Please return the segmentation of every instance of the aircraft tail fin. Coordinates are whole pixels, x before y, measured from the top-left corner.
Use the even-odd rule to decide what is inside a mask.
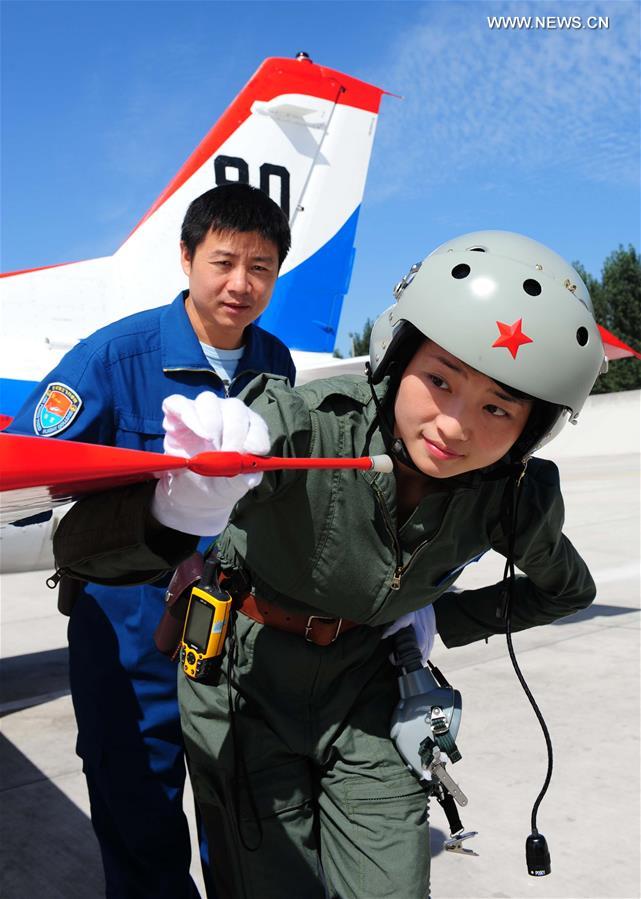
[[[297,146],[307,161],[307,171],[291,193],[292,251],[283,268],[272,301],[262,317],[261,325],[279,336],[294,350],[330,353],[334,347],[343,300],[349,287],[355,252],[355,235],[383,90],[332,70],[306,62],[303,70],[308,82],[306,95],[279,99],[258,109],[272,118],[273,126]],[[288,68],[295,64],[288,60]]]
[[[258,323],[296,350],[332,352],[343,300],[348,289],[354,256],[354,239],[383,89],[316,64],[301,54],[297,59],[270,58],[264,62],[145,215],[116,255],[122,289],[142,297],[149,289],[149,270],[159,270],[166,295],[170,283],[178,290],[182,279],[175,248],[180,222],[189,201],[215,185],[241,180],[264,190],[280,205],[292,224],[292,249],[284,264],[270,305]],[[173,247],[164,261],[157,247],[173,241]],[[154,287],[155,302],[161,293]]]

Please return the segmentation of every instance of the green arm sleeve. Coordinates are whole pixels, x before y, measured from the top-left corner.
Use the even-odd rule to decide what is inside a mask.
[[[526,575],[516,577],[511,619],[513,632],[548,623],[589,606],[596,596],[596,588],[586,564],[568,538],[562,533],[564,510],[556,466],[551,463],[533,459],[522,484],[515,547],[515,563]],[[496,615],[503,584],[499,583],[476,590],[465,590],[457,594],[445,594],[434,603],[438,632],[448,647],[466,644],[505,631],[504,621]],[[498,524],[490,536],[492,548],[506,557],[509,537],[503,524]]]
[[[264,419],[268,427],[270,438],[270,448],[269,455],[285,458],[310,456],[313,451],[313,427],[309,409],[300,390],[292,388],[285,379],[263,374],[253,380],[241,393],[239,398],[249,406]],[[296,481],[304,477],[304,472],[293,470],[277,470],[264,473],[261,484],[248,495],[249,501],[264,501],[280,494]]]
[[[78,502],[62,520],[55,533],[53,543],[56,566],[69,575],[102,584],[119,585],[143,583],[155,580],[174,568],[197,548],[198,538],[161,526],[150,516],[149,507],[156,484],[156,480],[86,497]]]

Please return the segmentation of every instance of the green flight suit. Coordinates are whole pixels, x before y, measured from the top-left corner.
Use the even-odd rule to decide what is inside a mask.
[[[440,637],[451,647],[504,631],[496,612],[500,585],[454,594],[446,593],[464,566],[490,547],[505,555],[508,539],[501,510],[506,480],[484,480],[479,473],[438,481],[400,529],[396,522],[396,487],[393,475],[351,471],[271,472],[240,502],[219,542],[224,562],[245,568],[258,595],[296,613],[344,617],[367,626],[347,631],[326,648],[237,615],[237,652],[230,686],[225,665],[218,686],[179,679],[184,734],[194,789],[205,821],[221,892],[240,897],[314,897],[424,899],[429,893],[429,841],[425,789],[406,768],[389,738],[389,722],[397,698],[396,674],[380,636],[384,624],[433,601]],[[563,506],[555,465],[533,459],[523,480],[514,561],[526,575],[517,579],[512,619],[514,631],[549,622],[588,606],[594,597],[594,585],[585,564],[562,532]],[[385,451],[367,382],[355,376],[316,382],[291,390],[281,381],[262,377],[250,384],[242,398],[267,420],[275,456],[357,456]],[[59,528],[55,546],[57,562],[82,577],[115,580],[145,576],[171,566],[193,548],[193,541],[169,530],[153,531],[146,513],[151,488],[131,488],[78,504]],[[93,522],[95,535],[85,533]]]

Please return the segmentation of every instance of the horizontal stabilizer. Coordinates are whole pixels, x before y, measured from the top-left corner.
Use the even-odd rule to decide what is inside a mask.
[[[641,359],[641,354],[628,345],[602,326],[598,325],[599,330],[604,346],[606,357],[610,361],[628,357],[635,357]]]

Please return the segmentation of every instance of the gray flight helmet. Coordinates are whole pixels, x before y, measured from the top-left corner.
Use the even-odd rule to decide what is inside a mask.
[[[563,410],[553,428],[536,442],[538,447],[552,439],[569,419],[575,422],[599,373],[608,368],[588,289],[576,270],[554,251],[527,236],[503,231],[480,231],[463,235],[441,245],[421,263],[414,265],[393,291],[397,302],[384,311],[375,322],[370,339],[370,362],[373,383],[379,383],[400,353],[410,331],[409,324],[473,368],[507,386],[557,406]]]

